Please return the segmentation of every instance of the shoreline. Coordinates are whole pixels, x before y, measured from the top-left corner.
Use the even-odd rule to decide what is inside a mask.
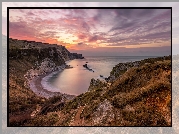
[[[50,76],[55,73],[60,72],[64,71],[63,70],[62,68],[61,70],[49,72],[45,74],[40,75],[37,77],[36,77],[29,81],[29,86],[32,91],[37,95],[41,97],[44,97],[48,99],[49,98],[55,96],[62,96],[62,98],[67,98],[69,100],[74,98],[75,96],[76,95],[71,95],[59,92],[55,92],[47,90],[50,88],[56,88],[51,86],[53,85],[48,84],[47,81],[49,77]]]

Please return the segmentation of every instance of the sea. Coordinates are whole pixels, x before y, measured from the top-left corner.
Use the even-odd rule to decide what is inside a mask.
[[[53,92],[59,92],[72,95],[78,95],[87,91],[89,87],[91,79],[93,78],[97,79],[101,79],[101,80],[109,76],[111,71],[112,71],[113,67],[119,63],[123,63],[128,62],[139,61],[148,58],[153,58],[158,56],[155,56],[108,56],[103,56],[99,57],[95,56],[87,56],[83,59],[77,59],[71,60],[66,62],[66,64],[74,68],[65,69],[62,71],[58,72],[58,71],[50,75],[50,78],[49,76],[46,84],[51,85],[52,88],[47,89]],[[85,64],[87,64],[87,65],[92,71],[89,70],[82,66]]]

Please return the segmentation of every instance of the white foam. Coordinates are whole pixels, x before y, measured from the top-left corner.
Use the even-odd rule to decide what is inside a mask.
[[[39,96],[47,98],[52,97],[57,94],[58,91],[58,94],[61,94],[60,89],[57,88],[50,84],[48,81],[53,75],[57,73],[62,71],[65,67],[63,64],[62,66],[60,66],[58,67],[58,71],[53,72],[42,78],[41,83],[43,89],[45,89],[43,90],[41,90],[37,89],[35,82],[38,78],[39,80],[39,77],[34,77],[33,79],[29,80],[29,86],[32,91]],[[51,93],[47,92],[48,91],[51,91],[49,92]],[[46,91],[43,91],[45,90],[48,90]]]
[[[51,92],[61,92],[61,90],[60,89],[55,87],[51,84],[50,85],[49,80],[53,75],[58,73],[62,71],[63,70],[60,70],[53,72],[43,78],[42,77],[41,83],[42,87],[46,90],[50,91]]]
[[[45,92],[42,90],[42,91],[37,89],[36,84],[35,86],[35,81],[39,78],[35,78],[29,82],[30,89],[36,94],[39,96],[41,96],[47,98],[54,96],[51,94],[49,94]]]

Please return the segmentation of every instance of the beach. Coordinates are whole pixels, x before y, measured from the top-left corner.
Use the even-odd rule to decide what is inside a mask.
[[[53,74],[58,72],[59,71],[55,71],[53,72],[49,72],[45,74],[43,74],[39,76],[32,79],[29,83],[30,89],[37,95],[42,97],[49,98],[55,96],[64,96],[68,98],[69,99],[75,96],[64,94],[66,93],[56,92],[52,92],[53,90],[49,88],[56,88],[54,87],[50,84],[48,84],[47,80],[49,80],[47,79],[53,75]],[[62,71],[61,69],[60,73]]]

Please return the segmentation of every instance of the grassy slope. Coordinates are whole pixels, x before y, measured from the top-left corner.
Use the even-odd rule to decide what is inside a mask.
[[[171,60],[164,60],[152,59],[152,62],[149,64],[142,64],[137,68],[134,67],[125,72],[120,78],[116,79],[114,83],[110,87],[106,84],[100,83],[97,87],[93,87],[90,91],[85,93],[78,96],[74,99],[68,102],[62,110],[55,112],[50,112],[45,115],[38,116],[34,119],[30,120],[26,125],[34,125],[39,124],[43,126],[47,125],[48,126],[52,125],[63,126],[67,126],[76,122],[82,122],[76,125],[88,126],[92,125],[93,126],[128,126],[171,126],[171,64]],[[107,114],[103,117],[101,113],[104,113],[104,111],[100,111],[99,107],[106,99],[112,106],[107,110]],[[74,121],[73,118],[77,119],[75,115],[76,115],[82,105],[83,109],[78,120],[79,121]],[[97,117],[101,117],[101,121],[97,123],[93,122]],[[53,123],[49,123],[47,119],[52,120]],[[46,122],[42,123],[43,118]]]
[[[9,109],[10,125],[14,126],[23,124],[23,121],[25,121],[25,119],[29,119],[29,117],[30,113],[36,109],[36,105],[39,104],[43,104],[45,99],[37,96],[28,88],[24,86],[25,79],[24,74],[30,69],[34,68],[35,67],[35,63],[37,60],[40,64],[41,63],[43,59],[49,57],[48,51],[49,51],[47,48],[42,50],[40,54],[35,48],[34,50],[20,50],[16,48],[17,49],[10,49],[9,52]],[[64,63],[64,61],[60,59],[56,59],[59,57],[55,56],[54,55],[53,59],[57,65]],[[27,54],[26,56],[22,55],[21,51],[22,52],[24,53],[23,51]],[[40,55],[39,58],[38,57],[37,59],[38,55]]]
[[[34,56],[30,56],[32,57],[29,57],[29,60],[25,59],[10,59],[9,62],[9,109],[10,121],[10,125],[21,125],[23,119],[24,121],[27,116],[27,120],[29,118],[29,114],[34,110],[36,109],[36,105],[39,103],[43,103],[42,98],[38,97],[28,88],[24,87],[25,77],[24,79],[24,74],[35,65],[30,61],[33,60]],[[22,120],[20,115],[27,115],[23,117],[24,119],[23,118]],[[18,115],[19,116],[18,119],[14,118]]]
[[[40,63],[46,58],[48,58],[52,60],[56,65],[57,66],[59,66],[65,63],[64,58],[70,59],[69,58],[69,53],[67,49],[63,47],[62,47],[62,51],[59,46],[59,50],[58,50],[54,47],[44,47],[43,43],[40,47],[43,49],[40,49],[36,48],[22,49],[26,44],[27,46],[27,42],[14,40],[15,39],[9,39],[9,90],[9,120],[10,126],[16,126],[23,125],[26,121],[30,119],[30,115],[37,107],[37,105],[42,105],[47,104],[48,100],[44,98],[36,96],[30,89],[24,86],[24,84],[25,80],[24,75],[30,69],[38,67],[35,65],[37,61]],[[58,51],[60,51],[61,51],[61,55],[60,56]],[[53,55],[51,55],[52,50],[53,51]]]

